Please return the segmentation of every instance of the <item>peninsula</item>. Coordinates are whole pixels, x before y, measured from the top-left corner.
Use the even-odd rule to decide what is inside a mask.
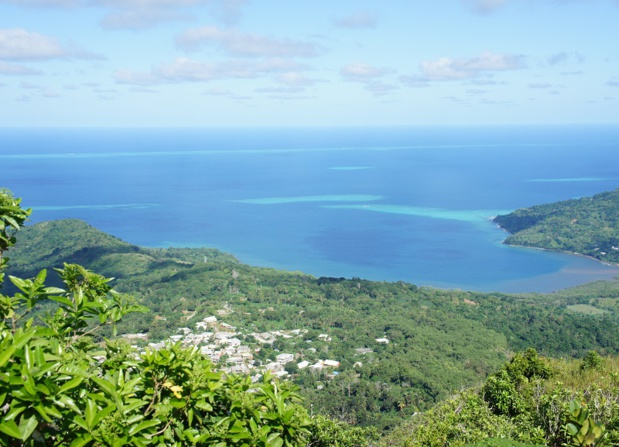
[[[524,208],[505,215],[499,215],[493,219],[500,227],[511,234],[503,241],[506,244],[565,252],[589,256],[603,262],[612,263],[619,263],[619,189],[582,198]]]

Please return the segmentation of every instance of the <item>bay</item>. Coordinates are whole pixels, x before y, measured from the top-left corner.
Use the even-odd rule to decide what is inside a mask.
[[[34,209],[32,222],[69,217],[81,218],[96,227],[132,243],[147,246],[205,246],[219,248],[253,265],[301,271],[318,276],[357,277],[472,290],[513,292],[530,291],[545,292],[619,275],[619,269],[582,257],[501,245],[506,234],[490,221],[490,217],[522,207],[596,194],[619,187],[619,126],[506,126],[500,127],[323,128],[232,129],[0,129],[0,186],[7,187]]]

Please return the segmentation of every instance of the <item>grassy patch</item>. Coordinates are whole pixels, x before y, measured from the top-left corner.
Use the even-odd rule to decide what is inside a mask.
[[[608,313],[608,311],[586,304],[578,304],[572,305],[567,306],[567,309],[573,312],[591,315],[598,315]]]

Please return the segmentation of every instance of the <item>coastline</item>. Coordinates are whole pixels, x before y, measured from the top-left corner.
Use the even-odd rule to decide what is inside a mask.
[[[615,267],[619,268],[619,263],[614,263],[596,258],[594,256],[588,255],[581,253],[564,250],[551,249],[549,248],[534,246],[530,245],[512,244],[506,242],[507,238],[505,238],[500,244],[512,247],[525,248],[549,252],[559,253],[574,256],[576,256],[593,260],[603,265],[611,267]],[[496,216],[495,216],[490,219],[496,226],[509,235],[513,235],[494,220]]]

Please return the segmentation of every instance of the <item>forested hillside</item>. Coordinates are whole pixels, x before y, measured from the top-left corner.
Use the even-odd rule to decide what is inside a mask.
[[[280,353],[293,353],[295,362],[329,359],[339,362],[337,370],[299,370],[290,365],[290,379],[301,385],[307,407],[352,423],[387,428],[466,387],[477,383],[507,360],[512,352],[532,347],[546,355],[580,357],[593,348],[606,355],[619,352],[619,335],[617,311],[619,288],[615,283],[600,283],[597,287],[605,289],[603,297],[593,289],[582,289],[579,293],[540,295],[487,294],[422,288],[406,283],[373,282],[360,279],[316,278],[300,273],[252,267],[236,261],[232,256],[210,249],[151,249],[132,246],[76,220],[39,223],[20,232],[20,242],[11,253],[11,274],[30,277],[40,268],[52,266],[61,267],[63,262],[76,262],[115,279],[112,284],[117,290],[133,294],[139,303],[149,307],[150,313],[127,316],[119,325],[119,333],[145,333],[150,343],[178,333],[179,326],[192,328],[204,318],[213,315],[237,329],[243,342],[260,351],[255,354],[257,364],[266,364]],[[302,331],[300,335],[264,344],[249,334],[279,330]]]
[[[381,446],[456,446],[466,444],[479,447],[525,447],[531,445],[559,447],[564,446],[584,447],[609,446],[619,446],[619,359],[615,357],[604,358],[593,352],[588,353],[583,360],[561,360],[542,358],[533,349],[515,354],[513,359],[487,378],[482,385],[462,391],[437,405],[429,411],[415,416],[382,439]]]
[[[497,216],[494,221],[511,234],[504,242],[511,245],[517,245],[583,254],[607,262],[619,263],[619,189],[589,197],[542,205],[517,210],[509,214]]]
[[[7,191],[0,191],[0,416],[0,445],[168,445],[366,447],[371,445],[503,447],[616,445],[619,441],[619,329],[618,318],[619,282],[602,282],[548,295],[485,294],[421,288],[405,283],[370,282],[356,278],[314,278],[305,274],[250,267],[219,251],[206,249],[149,249],[130,245],[76,220],[48,222],[21,229],[29,213]],[[113,280],[87,270],[75,261],[118,278]],[[42,267],[56,269],[57,280],[50,282]],[[556,361],[538,354],[583,359]],[[253,365],[246,375],[234,372],[247,367],[247,359]],[[268,370],[288,380],[273,380]],[[216,366],[208,358],[216,354]]]

